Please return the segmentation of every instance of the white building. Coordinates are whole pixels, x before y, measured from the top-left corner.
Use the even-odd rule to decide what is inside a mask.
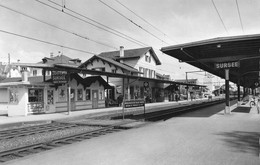
[[[96,56],[94,56],[78,67],[83,68],[89,69],[114,73],[124,74],[150,78],[156,78],[156,66],[161,64],[161,63],[154,51],[152,47],[139,48],[135,49],[124,50],[124,47],[120,47],[120,51],[104,52]],[[110,90],[108,93],[108,98],[115,101],[120,96],[122,96],[122,85],[125,86],[125,99],[132,99],[147,98],[147,101],[163,101],[164,95],[160,94],[163,90],[163,84],[158,84],[154,82],[148,82],[148,87],[144,89],[144,82],[132,79],[126,80],[124,85],[123,84],[123,78],[110,78],[102,77],[108,81],[110,85],[114,86],[114,90]]]

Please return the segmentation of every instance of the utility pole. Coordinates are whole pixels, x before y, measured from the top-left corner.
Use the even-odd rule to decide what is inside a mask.
[[[10,53],[8,53],[8,67],[11,67],[10,64]],[[11,68],[9,70],[9,79],[11,76]]]

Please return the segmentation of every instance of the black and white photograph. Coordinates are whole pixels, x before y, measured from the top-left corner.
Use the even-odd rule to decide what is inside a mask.
[[[260,165],[260,20],[260,0],[254,0],[0,0],[0,164],[7,165]]]

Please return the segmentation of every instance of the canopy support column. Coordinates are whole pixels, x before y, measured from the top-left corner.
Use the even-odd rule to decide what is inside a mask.
[[[229,90],[229,69],[225,69],[225,90],[226,92],[225,97],[226,101],[226,105],[225,109],[224,114],[228,114],[226,113],[230,114],[230,105]]]

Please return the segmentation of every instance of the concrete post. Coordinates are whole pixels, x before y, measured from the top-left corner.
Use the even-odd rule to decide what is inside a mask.
[[[226,113],[230,114],[230,105],[229,90],[229,69],[225,69],[225,88],[226,92],[225,97],[226,101],[226,105],[224,113],[225,115]]]

